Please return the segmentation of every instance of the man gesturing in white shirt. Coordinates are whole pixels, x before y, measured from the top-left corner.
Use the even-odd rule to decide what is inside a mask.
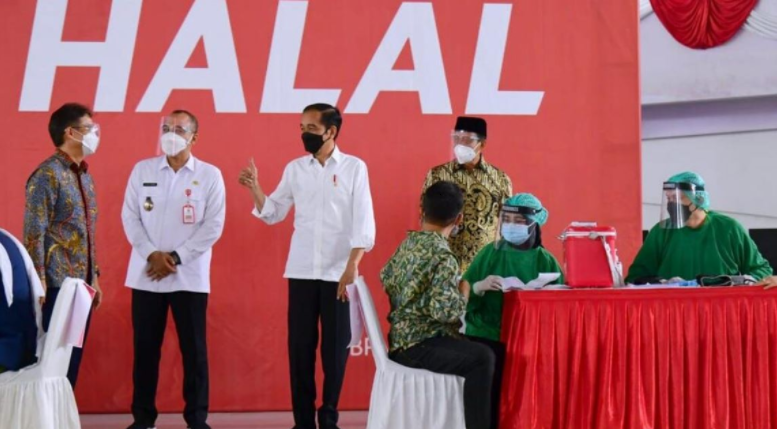
[[[295,206],[294,231],[284,277],[289,280],[288,344],[293,411],[296,429],[315,429],[316,399],[315,366],[319,319],[321,326],[321,356],[324,374],[323,403],[318,412],[318,429],[336,429],[338,418],[337,406],[344,376],[350,338],[349,308],[344,288],[355,281],[362,256],[373,247],[375,240],[375,223],[366,164],[362,160],[339,151],[335,141],[343,123],[340,111],[329,104],[313,104],[304,109],[301,120],[302,142],[309,155],[294,160],[287,165],[277,189],[268,197],[258,183],[256,168],[252,160],[250,166],[241,172],[240,183],[251,191],[255,207],[253,214],[270,225],[283,221],[291,208]]]
[[[155,404],[162,346],[169,309],[171,308],[177,331],[184,369],[183,387],[185,404],[184,417],[190,429],[208,429],[209,385],[206,334],[206,314],[210,284],[211,249],[222,234],[226,213],[225,186],[219,169],[196,158],[191,154],[192,148],[198,141],[198,120],[189,111],[177,110],[163,120],[160,143],[164,156],[143,160],[136,165],[129,179],[122,214],[125,233],[133,248],[125,284],[132,289],[132,312],[134,335],[134,389],[132,407],[134,422],[130,429],[153,429],[158,413]]]

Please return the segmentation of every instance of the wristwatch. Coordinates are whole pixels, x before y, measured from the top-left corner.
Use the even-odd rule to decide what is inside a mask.
[[[180,258],[176,251],[174,251],[170,253],[170,255],[173,259],[176,265],[181,265],[182,263]]]

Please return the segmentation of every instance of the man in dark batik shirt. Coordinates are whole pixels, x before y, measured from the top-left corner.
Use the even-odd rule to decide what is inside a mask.
[[[24,227],[24,243],[37,271],[46,293],[43,309],[43,328],[47,330],[60,287],[67,276],[83,280],[97,291],[94,301],[94,309],[100,306],[102,299],[102,292],[98,283],[99,270],[95,255],[95,229],[98,214],[94,183],[84,158],[96,152],[99,142],[99,126],[92,121],[93,113],[86,107],[72,102],[62,106],[51,115],[48,131],[57,150],[33,172],[27,182]],[[74,348],[67,376],[74,388],[77,379],[83,348]]]
[[[495,236],[502,201],[512,196],[512,181],[502,170],[485,161],[483,152],[486,145],[487,125],[485,119],[473,117],[458,117],[451,138],[455,160],[432,168],[428,173],[423,186],[423,192],[433,184],[440,181],[449,181],[458,185],[464,193],[463,219],[449,239],[450,247],[457,259],[462,273],[466,271],[472,261],[481,249],[492,241]]]

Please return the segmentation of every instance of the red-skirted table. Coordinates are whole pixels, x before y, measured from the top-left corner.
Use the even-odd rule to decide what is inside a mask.
[[[506,293],[501,336],[507,347],[501,410],[500,429],[558,428],[563,429],[655,428],[660,429],[734,428],[777,429],[777,293],[757,287],[657,289],[649,290],[593,290],[514,292]]]

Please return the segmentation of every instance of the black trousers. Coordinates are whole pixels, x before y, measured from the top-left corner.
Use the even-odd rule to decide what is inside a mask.
[[[491,417],[491,397],[495,363],[495,357],[490,348],[482,344],[463,338],[457,338],[441,336],[426,340],[421,343],[406,349],[391,353],[390,358],[397,363],[409,367],[423,369],[438,373],[451,374],[464,377],[464,400],[465,422],[467,429],[489,429]]]
[[[172,310],[184,366],[183,395],[185,401],[184,418],[190,428],[198,429],[206,425],[209,403],[209,379],[206,334],[206,313],[209,294],[188,292],[157,293],[137,290],[132,290],[132,312],[134,336],[134,359],[133,376],[134,388],[132,410],[135,423],[142,426],[153,427],[158,415],[155,403],[158,383],[161,354],[168,314],[168,307]]]
[[[84,336],[84,340],[81,348],[73,346],[67,376],[73,390],[75,388],[78,377],[84,349],[85,348],[91,321],[92,312],[90,310],[85,329]],[[51,287],[46,289],[46,299],[42,308],[42,322],[44,331],[48,331],[49,325],[53,314],[53,310],[57,300],[60,289]]]
[[[348,303],[337,300],[338,283],[313,280],[303,280],[289,279],[288,345],[293,414],[295,422],[295,429],[315,429],[316,399],[315,367],[319,336],[319,321],[321,330],[321,357],[324,376],[323,397],[322,405],[318,412],[318,428],[323,429],[333,429],[337,427],[338,415],[337,409],[345,372],[349,351],[347,347],[350,341],[350,316]]]
[[[491,429],[498,429],[499,424],[501,397],[502,382],[505,360],[506,348],[503,343],[479,337],[471,336],[467,336],[469,340],[482,344],[490,348],[495,356],[495,368],[492,386],[491,401]]]

